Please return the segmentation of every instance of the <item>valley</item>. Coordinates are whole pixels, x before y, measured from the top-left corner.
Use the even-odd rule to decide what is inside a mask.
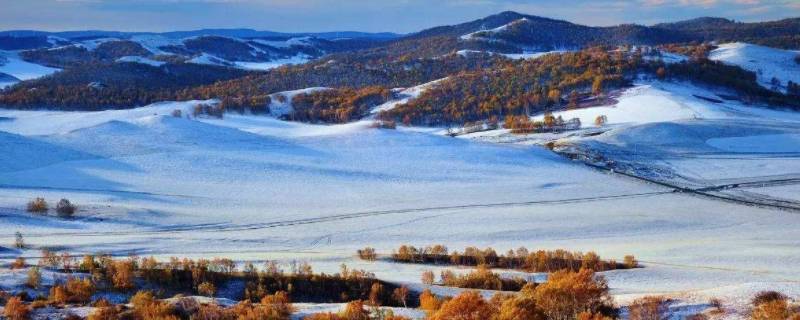
[[[593,27],[513,12],[504,12],[481,19],[407,34],[347,32],[337,33],[280,33],[242,29],[211,29],[181,32],[0,32],[0,278],[3,314],[20,311],[24,319],[179,319],[620,319],[643,320],[642,308],[656,307],[654,319],[759,319],[762,298],[795,320],[800,283],[800,108],[798,19],[745,23],[712,17],[644,26]],[[451,315],[477,306],[472,318]],[[509,307],[518,317],[502,318]]]

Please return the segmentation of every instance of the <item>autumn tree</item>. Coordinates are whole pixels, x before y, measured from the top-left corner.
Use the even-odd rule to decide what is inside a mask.
[[[442,304],[440,308],[430,317],[430,320],[449,320],[453,319],[466,320],[480,320],[491,319],[497,313],[497,309],[483,298],[477,291],[467,291],[458,295],[452,299]]]
[[[355,300],[346,304],[345,308],[338,314],[339,318],[343,320],[370,320],[370,315],[369,311],[365,309],[363,301],[359,300]]]
[[[279,291],[273,294],[265,296],[260,302],[265,314],[272,318],[268,319],[289,319],[291,315],[295,310],[295,309],[291,303],[288,293],[283,291]]]
[[[429,315],[438,310],[442,306],[442,302],[439,298],[432,294],[432,292],[428,289],[426,289],[420,294],[419,299],[420,309],[424,310]]]
[[[124,261],[113,261],[108,267],[108,271],[113,287],[118,290],[125,291],[132,289],[134,286],[134,266],[132,261],[126,260]]]
[[[370,305],[375,306],[379,306],[380,304],[381,298],[383,294],[383,287],[384,286],[377,282],[372,284],[369,294],[369,301]]]
[[[669,311],[669,300],[660,296],[647,296],[633,301],[629,306],[629,320],[665,320],[670,318]]]
[[[433,284],[435,280],[435,276],[433,272],[434,271],[427,270],[423,272],[421,276],[421,282],[426,285],[431,285]]]
[[[202,282],[197,287],[197,293],[204,296],[213,297],[217,290],[213,283],[207,282]]]
[[[44,214],[47,213],[49,207],[45,199],[40,197],[38,197],[28,202],[26,210],[29,212],[34,213]]]
[[[393,299],[404,306],[405,307],[407,307],[407,299],[409,294],[409,290],[406,286],[402,286],[394,290],[392,295]]]
[[[179,318],[173,314],[173,310],[172,306],[159,300],[149,291],[138,291],[130,300],[130,302],[133,307],[135,318],[145,320],[149,319],[170,320],[178,320]]]
[[[611,308],[611,299],[608,286],[604,278],[600,276],[596,276],[592,270],[582,269],[577,272],[565,270],[554,272],[548,275],[548,280],[535,288],[534,297],[539,307],[548,318],[554,320],[566,320],[575,319],[580,312],[598,313]]]
[[[533,296],[533,286],[529,285],[518,294],[502,300],[497,314],[494,320],[546,320],[545,316],[538,308],[534,297]]]

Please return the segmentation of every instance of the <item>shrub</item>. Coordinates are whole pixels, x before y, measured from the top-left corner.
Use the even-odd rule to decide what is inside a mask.
[[[38,213],[42,214],[47,212],[49,208],[49,207],[47,203],[44,198],[38,197],[28,202],[27,207],[27,211],[33,213]]]
[[[213,297],[217,290],[213,283],[207,282],[203,282],[197,286],[197,293],[204,296]]]
[[[68,199],[62,199],[57,203],[56,210],[56,211],[59,217],[64,218],[69,218],[73,216],[77,209],[77,207],[71,203]]]
[[[25,247],[24,239],[22,235],[19,231],[16,231],[15,234],[15,240],[14,247],[18,249],[24,249]]]
[[[197,310],[194,314],[190,319],[204,320],[213,320],[217,319],[221,320],[226,319],[234,319],[232,313],[216,304],[209,304],[207,305],[200,305]]]
[[[25,267],[26,266],[26,262],[24,258],[25,257],[17,257],[13,263],[10,266],[11,269],[21,269]]]
[[[288,319],[295,310],[290,301],[289,297],[287,293],[282,291],[279,291],[272,295],[268,295],[264,297],[261,301],[261,306],[265,309],[265,313],[272,317],[275,319]]]
[[[35,266],[34,266],[29,269],[27,273],[26,285],[27,287],[37,289],[41,284],[41,273],[39,267]]]
[[[54,304],[79,303],[84,304],[89,302],[96,289],[93,283],[88,279],[69,278],[66,284],[53,286],[50,290],[50,302]]]
[[[648,296],[633,301],[629,307],[629,320],[661,320],[669,318],[668,310],[669,302],[666,298],[658,296]]]
[[[7,319],[12,320],[25,320],[29,319],[30,311],[31,311],[30,307],[24,304],[21,298],[17,297],[11,297],[6,303],[4,310],[4,314]]]
[[[493,315],[497,313],[496,308],[481,297],[480,293],[473,291],[466,291],[446,302],[429,318],[432,320],[448,320],[452,319],[467,320],[479,320],[492,319]]]
[[[41,253],[42,257],[39,262],[40,265],[51,268],[57,268],[61,263],[61,258],[56,254],[46,248],[41,250]]]
[[[117,320],[121,319],[121,313],[118,307],[112,306],[106,306],[104,307],[100,307],[96,308],[93,312],[89,314],[87,320]]]
[[[753,307],[751,314],[751,318],[755,320],[772,320],[795,319],[800,319],[800,311],[791,309],[788,302],[788,297],[776,291],[763,291],[756,294],[752,301]]]
[[[623,265],[624,263],[625,267],[630,269],[638,267],[638,262],[633,255],[626,255],[624,258]]]
[[[594,122],[595,126],[600,127],[604,126],[607,122],[608,121],[607,116],[603,115],[599,115],[594,119],[596,120]]]
[[[458,276],[451,272],[443,272],[441,282],[443,285],[463,288],[508,291],[518,291],[528,283],[522,278],[506,279],[501,277],[497,274],[492,272],[486,265],[480,265],[475,271],[462,275]]]
[[[358,250],[357,249],[357,253],[360,259],[365,260],[372,261],[376,260],[377,256],[375,249],[370,247],[366,247],[366,248]]]
[[[138,291],[130,300],[130,302],[133,306],[133,310],[137,317],[137,319],[148,319],[171,320],[178,320],[178,317],[173,314],[174,310],[170,305],[156,299],[152,293],[148,291]]]
[[[773,300],[759,304],[754,307],[751,314],[751,318],[754,320],[781,320],[790,318],[791,314],[788,304],[786,300]]]
[[[421,282],[426,285],[431,285],[434,283],[435,277],[433,271],[427,270],[428,271],[424,271],[421,276]]]
[[[717,298],[713,298],[709,300],[709,305],[715,310],[713,311],[717,313],[721,313],[725,310],[723,310],[723,305],[721,300]]]
[[[369,311],[365,309],[363,301],[359,300],[354,301],[350,302],[345,306],[344,310],[340,311],[338,315],[340,319],[345,320],[370,320],[370,315]]]
[[[132,289],[134,286],[134,266],[132,261],[113,261],[108,267],[108,276],[111,280],[113,287],[118,290],[125,291]]]
[[[788,299],[788,297],[781,293],[774,291],[762,291],[757,293],[753,299],[751,303],[755,306],[765,303],[776,301],[784,301]]]

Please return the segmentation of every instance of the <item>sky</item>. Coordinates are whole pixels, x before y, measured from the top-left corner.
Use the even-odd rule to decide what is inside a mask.
[[[688,19],[703,16],[718,16],[746,22],[783,19],[789,17],[800,17],[800,0],[533,0],[0,0],[0,30],[25,29],[52,31],[79,30],[150,31],[170,31],[206,28],[244,28],[288,32],[352,31],[408,33],[439,25],[454,24],[476,19],[506,10],[566,20],[585,25],[604,26],[626,23],[650,24]]]

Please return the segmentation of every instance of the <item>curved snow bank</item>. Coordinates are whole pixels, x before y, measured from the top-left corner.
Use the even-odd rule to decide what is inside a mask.
[[[738,66],[742,68],[756,73],[758,81],[762,86],[775,90],[784,91],[789,80],[795,83],[800,83],[800,65],[794,61],[795,56],[800,55],[799,51],[784,50],[744,43],[729,43],[720,45],[718,49],[713,50],[709,55],[709,59],[723,62],[727,64]],[[773,78],[777,79],[779,83],[776,88],[771,82]]]

